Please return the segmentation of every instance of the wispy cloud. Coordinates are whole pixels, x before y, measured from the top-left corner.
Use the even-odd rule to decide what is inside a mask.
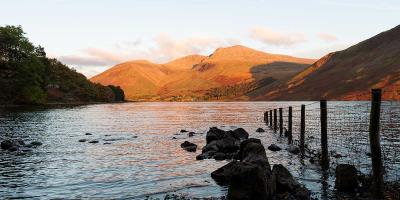
[[[301,33],[287,33],[275,31],[264,27],[256,27],[250,30],[250,37],[254,39],[264,43],[264,44],[278,46],[290,46],[303,42],[307,41],[306,40],[305,36]]]
[[[326,33],[319,33],[318,36],[320,39],[328,42],[336,41],[337,39],[338,38],[334,35]]]

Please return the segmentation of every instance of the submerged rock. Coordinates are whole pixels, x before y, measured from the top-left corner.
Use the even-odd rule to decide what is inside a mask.
[[[20,145],[15,141],[13,140],[5,140],[1,142],[1,149],[6,150],[8,150],[13,147],[18,146]]]
[[[279,151],[282,149],[280,147],[275,144],[271,144],[270,147],[269,145],[267,149],[271,151]]]
[[[42,144],[43,143],[36,141],[34,141],[30,143],[31,145],[36,146],[41,146]]]
[[[97,140],[93,140],[91,141],[87,142],[89,143],[93,143],[91,144],[99,143],[99,141]]]
[[[88,140],[86,139],[82,139],[78,140],[78,142],[86,142]]]
[[[85,133],[85,135],[92,135],[92,133]]]
[[[193,143],[186,141],[181,144],[181,148],[182,148],[187,151],[191,152],[195,152],[197,149],[197,145]]]
[[[346,164],[339,164],[336,168],[335,172],[336,178],[335,182],[335,186],[338,190],[339,191],[346,192],[350,192],[355,191],[356,187],[357,189],[359,185],[358,176],[358,172],[356,168],[352,165]]]
[[[182,129],[180,132],[182,133],[187,132],[189,131]]]
[[[291,153],[294,154],[299,154],[300,152],[300,148],[294,145],[289,145],[286,150]]]

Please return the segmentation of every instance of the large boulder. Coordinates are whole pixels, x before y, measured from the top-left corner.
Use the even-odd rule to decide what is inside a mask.
[[[258,139],[251,138],[243,141],[240,145],[239,157],[240,161],[233,161],[211,173],[212,178],[218,183],[224,185],[229,185],[228,195],[228,199],[270,199],[274,192],[274,188],[272,175],[264,147]]]
[[[228,191],[228,196],[227,194],[228,199],[233,200],[243,200],[266,199],[270,199],[273,195],[273,188],[271,188],[271,171],[267,170],[262,166],[256,164],[245,162],[237,162],[236,167],[236,171],[232,174]]]
[[[260,140],[253,138],[249,138],[251,139],[244,140],[240,145],[240,149],[239,153],[240,161],[253,163],[268,168],[270,171],[270,166],[266,154],[265,149]]]
[[[311,194],[309,190],[304,187],[297,181],[294,178],[291,174],[283,165],[279,164],[273,166],[272,173],[273,178],[276,182],[275,183],[276,192],[277,194],[288,193],[294,197],[295,199],[302,200],[309,200]]]
[[[352,192],[357,189],[359,185],[358,176],[358,172],[356,168],[352,165],[346,164],[339,164],[336,168],[335,172],[336,178],[335,182],[335,186],[338,191],[345,192]]]
[[[248,139],[249,135],[243,128],[238,128],[234,130],[233,131],[233,136],[238,139],[241,140],[243,140]]]
[[[211,127],[207,133],[206,136],[206,142],[207,144],[215,140],[217,140],[222,139],[225,135],[225,131],[217,128],[218,127]]]

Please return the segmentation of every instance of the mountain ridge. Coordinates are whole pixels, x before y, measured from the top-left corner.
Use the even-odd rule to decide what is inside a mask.
[[[139,61],[131,61],[118,64],[102,73],[91,78],[91,81],[98,83],[120,85],[124,90],[128,100],[171,100],[172,97],[184,97],[188,100],[202,98],[210,89],[245,83],[253,81],[258,81],[253,73],[252,68],[277,62],[290,63],[295,70],[288,72],[290,76],[312,63],[314,59],[298,58],[284,55],[267,53],[239,45],[234,46],[219,48],[208,56],[198,55],[189,55],[161,64]],[[262,79],[267,77],[258,77],[257,79]]]

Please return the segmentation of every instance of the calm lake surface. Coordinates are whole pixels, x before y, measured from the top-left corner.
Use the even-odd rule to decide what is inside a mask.
[[[262,120],[264,111],[271,108],[294,106],[309,102],[206,102],[197,103],[132,103],[91,105],[68,108],[48,109],[0,109],[0,139],[11,138],[21,138],[27,141],[41,141],[43,145],[28,152],[16,152],[0,151],[0,198],[25,198],[50,199],[54,198],[109,199],[142,199],[148,197],[161,198],[168,193],[173,193],[196,197],[218,197],[226,194],[227,188],[219,186],[211,179],[210,173],[228,162],[226,161],[205,160],[196,162],[195,156],[201,152],[201,148],[205,143],[205,135],[197,134],[193,137],[188,138],[186,133],[180,133],[181,129],[205,134],[210,126],[216,126],[227,130],[242,127],[253,137],[261,139],[266,147],[272,143],[277,143],[284,147],[286,140],[280,138],[269,129]],[[286,151],[274,152],[266,150],[271,165],[279,163],[287,166],[298,179],[313,191],[315,197],[328,197],[332,191],[332,177],[322,175],[316,165],[301,166],[298,156],[290,154]],[[186,140],[198,144],[200,148],[196,153],[185,152],[179,145]],[[97,144],[77,142],[81,139],[98,140]],[[358,104],[353,102],[335,102],[334,105],[347,105]],[[255,133],[258,127],[264,128],[267,133]],[[306,108],[320,108],[317,103]]]

